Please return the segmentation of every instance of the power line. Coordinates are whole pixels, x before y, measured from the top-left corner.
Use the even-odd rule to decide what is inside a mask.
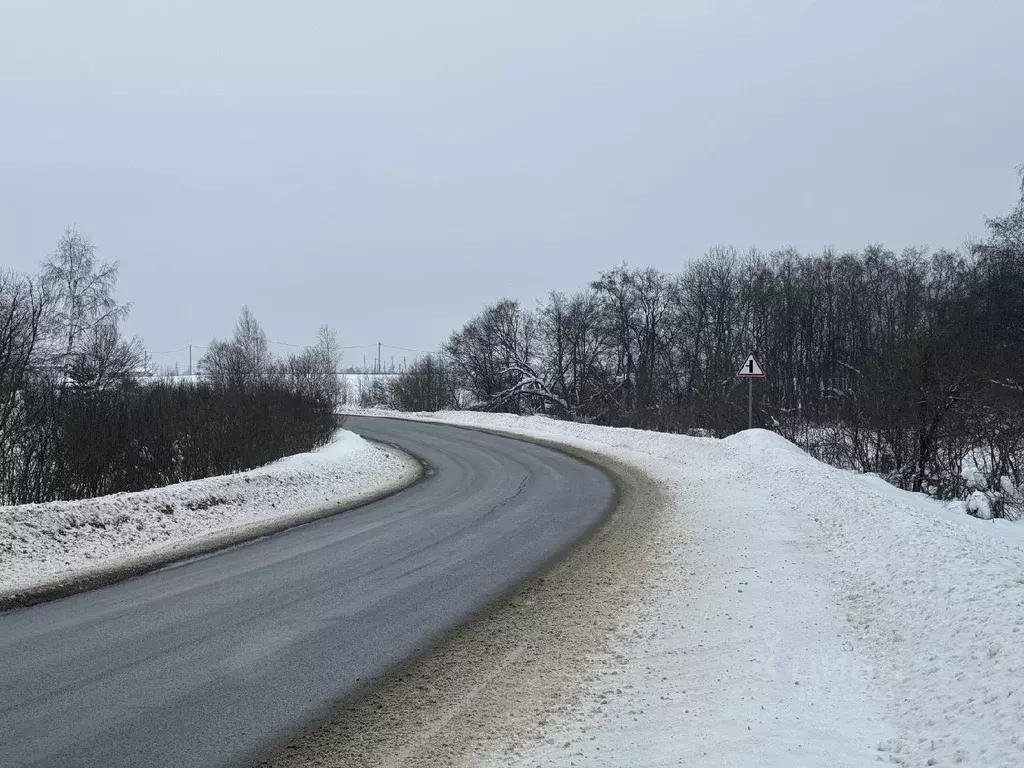
[[[408,352],[412,352],[422,354],[434,354],[430,351],[417,349],[405,347],[401,346],[384,343],[382,345],[390,349],[395,349]]]
[[[269,343],[284,346],[295,348],[306,348],[312,345],[301,345],[293,344],[285,342],[277,341],[270,340]]]
[[[343,350],[350,349],[361,349],[377,347],[379,344],[390,349],[396,349],[404,351],[426,354],[431,354],[429,351],[411,348],[379,342],[373,342],[368,344],[356,345],[339,345],[334,348]],[[283,346],[294,348],[308,348],[318,346],[315,344],[295,344],[287,342],[272,340],[268,340],[268,343]]]

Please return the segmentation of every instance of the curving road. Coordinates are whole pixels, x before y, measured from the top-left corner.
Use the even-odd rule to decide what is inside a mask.
[[[614,498],[611,481],[598,470],[558,452],[535,445],[451,427],[383,419],[351,418],[345,426],[368,437],[394,443],[425,460],[433,470],[423,482],[384,501],[106,588],[27,609],[0,614],[0,766],[52,766],[61,768],[176,767],[241,765],[367,681],[430,642],[569,547],[599,523]]]

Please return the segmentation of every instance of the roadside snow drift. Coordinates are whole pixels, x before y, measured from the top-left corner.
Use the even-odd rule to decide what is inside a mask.
[[[352,502],[408,483],[419,471],[418,466],[407,457],[368,442],[353,433],[340,429],[330,444],[314,452],[292,456],[251,471],[181,483],[161,488],[76,501],[0,507],[0,594],[8,594],[58,578],[72,580],[77,572],[117,564],[124,559],[176,549],[207,537],[272,521],[286,523],[289,519],[313,510]]]
[[[662,480],[674,496],[674,508],[665,510],[653,541],[659,575],[648,591],[616,629],[607,654],[592,661],[592,671],[571,712],[539,714],[533,735],[509,734],[510,747],[488,757],[488,766],[854,766],[870,765],[1012,767],[1024,765],[1024,539],[1019,524],[972,519],[926,497],[901,491],[880,480],[825,466],[772,432],[753,430],[722,440],[580,425],[541,418],[459,412],[415,415],[424,419],[479,426],[578,445],[631,464]]]

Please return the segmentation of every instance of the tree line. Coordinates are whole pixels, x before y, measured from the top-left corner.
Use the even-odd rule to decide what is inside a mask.
[[[281,360],[269,353],[267,337],[250,311],[244,307],[231,339],[212,342],[200,365],[207,375],[199,381],[140,383],[144,350],[139,338],[125,338],[120,326],[132,308],[115,300],[118,263],[101,263],[91,242],[80,232],[69,228],[35,275],[0,270],[0,504],[16,504],[75,499],[141,489],[249,469],[297,452],[308,451],[326,442],[335,429],[340,382],[334,374],[341,356],[334,332],[322,327],[316,345]]]
[[[438,354],[419,360],[406,375],[377,385],[365,394],[366,401],[406,411],[466,407],[521,414],[540,414],[598,424],[721,436],[747,428],[746,388],[734,375],[748,352],[757,352],[770,376],[754,384],[756,424],[777,431],[831,464],[881,474],[899,486],[945,498],[963,498],[973,490],[986,493],[994,515],[1018,515],[1024,456],[1024,188],[1021,199],[1009,214],[989,220],[985,239],[956,250],[905,249],[898,254],[878,244],[847,253],[829,249],[810,254],[715,248],[677,273],[621,265],[599,274],[585,289],[570,295],[554,292],[530,310],[511,298],[494,302],[451,335]],[[977,465],[980,471],[964,473],[964,463]]]

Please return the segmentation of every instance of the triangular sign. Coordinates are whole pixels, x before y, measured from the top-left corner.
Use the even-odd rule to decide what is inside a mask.
[[[739,371],[737,372],[737,376],[743,378],[767,378],[764,370],[760,363],[753,354],[750,354]]]

